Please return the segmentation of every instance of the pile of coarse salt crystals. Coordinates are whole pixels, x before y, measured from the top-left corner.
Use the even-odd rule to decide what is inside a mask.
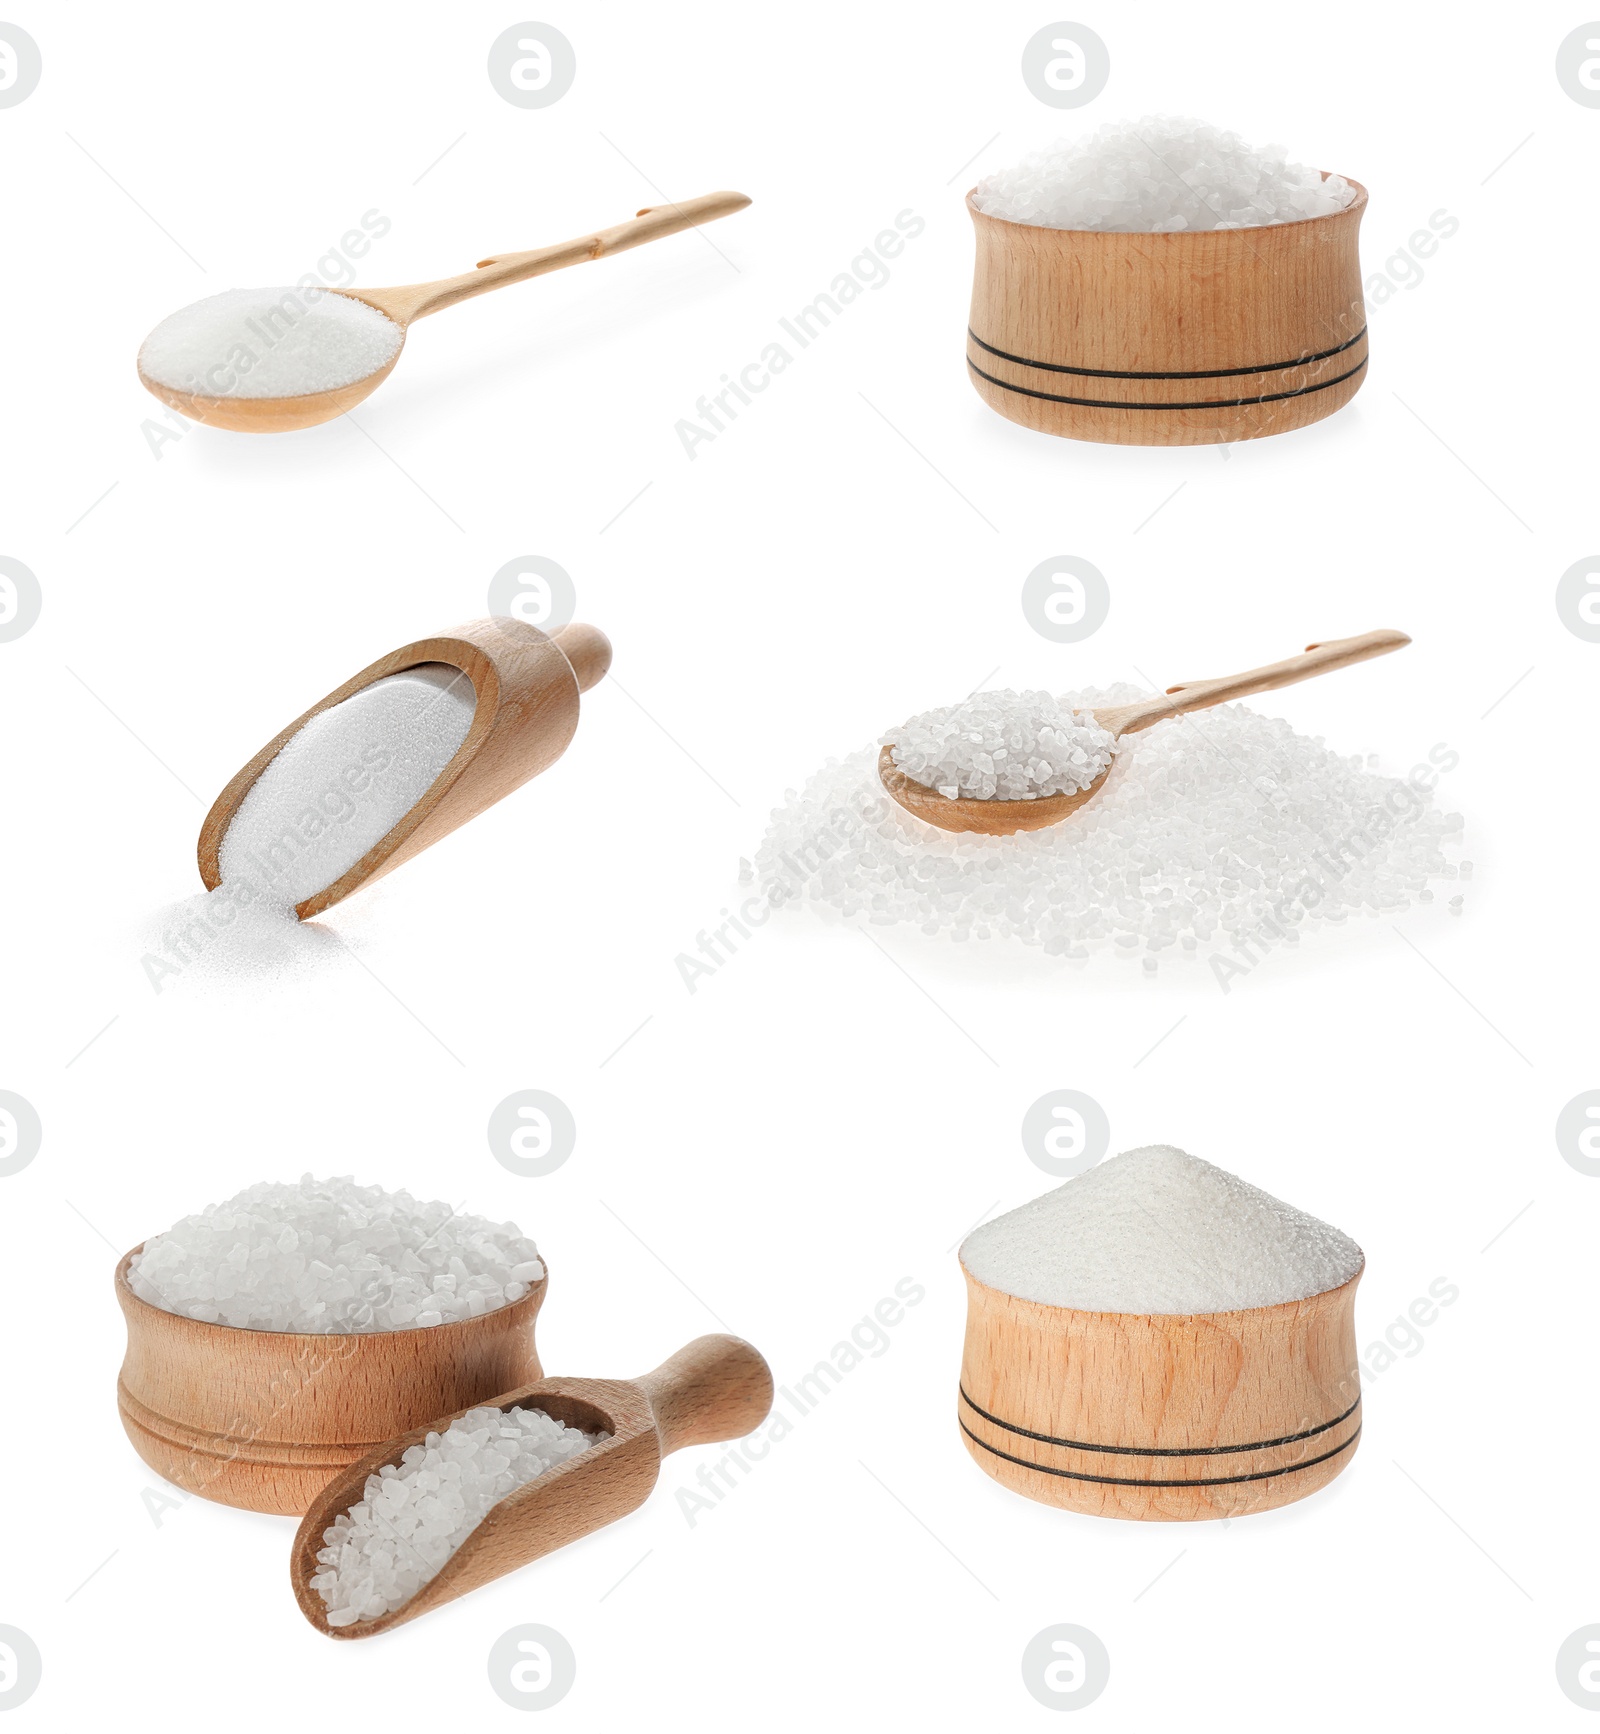
[[[485,1407],[472,1410],[404,1452],[398,1465],[384,1465],[365,1482],[363,1498],[325,1531],[317,1559],[322,1568],[309,1583],[324,1599],[329,1626],[347,1626],[400,1608],[433,1578],[496,1503],[557,1465],[611,1436],[570,1427],[537,1409],[501,1410]]]
[[[1226,948],[1295,944],[1302,926],[1387,914],[1433,900],[1432,882],[1471,879],[1471,863],[1446,858],[1461,846],[1462,819],[1436,810],[1431,789],[1456,756],[1440,746],[1404,780],[1377,774],[1375,758],[1341,757],[1284,722],[1233,703],[1169,721],[1122,740],[1100,793],[1058,825],[1002,838],[945,832],[912,817],[890,800],[878,780],[876,745],[827,764],[777,810],[744,878],[757,880],[772,907],[801,898],[817,910],[880,925],[908,922],[959,941],[1008,937],[1075,961],[1102,949],[1141,958],[1153,974],[1163,953],[1181,956],[1209,946],[1214,969]],[[1150,695],[1120,684],[1062,698],[1069,710],[1128,703]]]
[[[358,1186],[348,1177],[319,1180],[307,1173],[297,1184],[260,1183],[184,1219],[148,1241],[130,1263],[127,1280],[134,1294],[155,1307],[191,1318],[245,1329],[342,1334],[431,1327],[481,1315],[522,1298],[545,1274],[536,1246],[515,1225],[457,1212],[443,1202],[417,1202],[408,1192]]]
[[[1026,800],[1088,788],[1110,764],[1117,743],[1089,714],[1075,714],[1046,692],[1000,690],[977,693],[961,704],[920,713],[882,737],[880,744],[890,746],[892,763],[911,780],[951,798]]]
[[[1156,115],[1106,124],[1085,136],[1061,139],[979,182],[972,199],[979,211],[1011,221],[1050,228],[1126,232],[1161,232],[1230,229],[1270,225],[1333,214],[1353,202],[1357,189],[1341,177],[1289,162],[1282,147],[1251,148],[1239,135],[1190,118]]]

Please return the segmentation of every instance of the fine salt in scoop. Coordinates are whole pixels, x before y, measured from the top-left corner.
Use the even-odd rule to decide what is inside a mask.
[[[306,428],[336,418],[366,398],[393,370],[412,322],[476,295],[549,272],[626,250],[733,213],[752,202],[740,192],[718,192],[677,204],[645,209],[628,222],[549,247],[485,259],[470,273],[423,284],[361,290],[301,289],[231,291],[171,314],[150,333],[139,353],[140,380],[160,401],[194,421],[235,431],[272,432]]]
[[[1096,708],[1087,714],[1114,739],[1145,729],[1160,721],[1288,685],[1401,648],[1410,642],[1409,636],[1394,630],[1379,630],[1342,640],[1313,644],[1301,655],[1230,677],[1182,683],[1157,696],[1126,705]],[[1000,836],[1052,827],[1095,798],[1110,772],[1109,764],[1087,787],[1026,799],[989,799],[946,795],[909,777],[898,768],[893,756],[896,746],[889,742],[879,754],[878,774],[885,791],[907,812],[945,831]]]
[[[398,820],[346,869],[292,904],[298,919],[309,919],[411,858],[522,785],[561,756],[578,726],[579,696],[603,677],[611,662],[611,643],[593,626],[571,623],[550,636],[518,619],[491,617],[400,647],[358,673],[285,728],[228,782],[203,822],[198,844],[199,870],[208,891],[235,880],[232,865],[224,872],[225,842],[243,803],[281,751],[313,719],[395,675],[436,673],[458,687],[470,681],[473,700],[470,723],[453,754]],[[287,824],[274,847],[282,861],[257,850],[247,866],[258,883],[289,872],[306,831]],[[344,782],[353,789],[368,777],[368,761],[353,757],[324,788],[306,788],[306,820],[321,823],[312,802]],[[460,703],[441,685],[441,703]]]
[[[341,1626],[329,1625],[327,1601],[310,1583],[321,1569],[318,1559],[329,1526],[364,1499],[368,1478],[458,1417],[451,1415],[390,1441],[336,1477],[309,1508],[295,1538],[291,1560],[293,1592],[308,1621],[328,1636],[351,1639],[374,1635],[431,1610],[617,1520],[642,1504],[655,1484],[663,1457],[685,1447],[741,1437],[763,1422],[771,1407],[774,1383],[766,1361],[751,1345],[730,1335],[707,1335],[687,1345],[652,1372],[633,1380],[546,1378],[481,1405],[505,1411],[524,1407],[539,1410],[565,1426],[610,1436],[554,1465],[498,1500],[432,1578],[396,1610]]]

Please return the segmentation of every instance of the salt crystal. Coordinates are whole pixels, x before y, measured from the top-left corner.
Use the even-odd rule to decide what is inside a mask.
[[[1124,1153],[973,1231],[961,1245],[960,1259],[971,1275],[994,1289],[1041,1304],[1112,1313],[1195,1314],[1268,1306],[1310,1297],[1344,1284],[1362,1268],[1362,1250],[1344,1233],[1220,1169],[1170,1146],[1153,1146]]]
[[[960,704],[918,714],[881,737],[897,769],[913,781],[951,798],[1026,800],[1087,788],[1111,763],[1115,739],[1089,716],[1066,709],[1048,692],[1002,689],[976,694]]]
[[[148,1240],[129,1265],[128,1285],[143,1301],[170,1312],[246,1329],[342,1334],[433,1326],[511,1304],[545,1273],[536,1248],[513,1224],[495,1224],[440,1202],[419,1203],[408,1192],[356,1186],[349,1177],[320,1181],[307,1174],[296,1184],[260,1183],[188,1217]],[[449,1290],[434,1292],[442,1272],[459,1263],[466,1278],[448,1274]]]
[[[167,317],[150,332],[139,352],[138,368],[147,379],[171,389],[217,398],[273,399],[331,390],[366,378],[392,361],[403,341],[403,328],[375,308],[351,296],[328,290],[299,288],[234,289],[196,302]]]
[[[434,1577],[491,1509],[512,1492],[611,1436],[603,1430],[591,1433],[566,1425],[540,1410],[479,1408],[456,1419],[441,1433],[429,1432],[424,1446],[407,1448],[398,1466],[386,1465],[366,1481],[363,1497],[324,1532],[318,1570],[309,1581],[326,1605],[328,1624],[338,1628],[398,1610]]]
[[[972,199],[977,208],[988,215],[1048,228],[1132,232],[1174,232],[1263,226],[1333,214],[1352,203],[1356,189],[1341,177],[1288,161],[1282,147],[1251,148],[1240,136],[1186,117],[1156,115],[1106,124],[1086,135],[1061,139],[979,182]]]

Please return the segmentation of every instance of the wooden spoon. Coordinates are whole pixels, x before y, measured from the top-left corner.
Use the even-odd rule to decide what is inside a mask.
[[[1090,713],[1101,727],[1117,738],[1145,729],[1162,720],[1288,685],[1401,648],[1412,641],[1399,631],[1379,630],[1343,640],[1311,644],[1304,654],[1234,676],[1176,685],[1160,695],[1126,705],[1094,708]],[[885,791],[906,811],[945,831],[999,836],[1046,828],[1061,821],[1096,796],[1109,774],[1110,766],[1087,788],[1028,800],[1002,800],[946,796],[909,778],[894,765],[891,746],[885,744],[879,756],[878,773]]]
[[[438,281],[388,288],[325,291],[349,296],[378,310],[400,327],[402,341],[389,361],[366,377],[329,390],[290,396],[261,398],[213,396],[177,389],[154,381],[140,369],[140,379],[147,389],[169,407],[197,422],[234,431],[269,432],[297,430],[331,420],[364,400],[392,372],[403,348],[405,331],[413,322],[476,295],[569,266],[617,253],[736,212],[752,203],[745,194],[720,191],[678,204],[643,209],[630,221],[553,246],[485,259],[471,272]]]
[[[308,1510],[295,1537],[291,1561],[292,1584],[300,1609],[317,1629],[334,1638],[363,1638],[408,1621],[611,1523],[640,1506],[652,1491],[663,1458],[681,1448],[742,1437],[764,1421],[772,1406],[773,1380],[765,1359],[749,1344],[729,1335],[706,1335],[691,1342],[654,1371],[634,1380],[546,1378],[476,1407],[536,1408],[569,1425],[612,1435],[499,1500],[433,1578],[396,1611],[339,1628],[328,1625],[323,1597],[310,1584],[327,1528],[362,1499],[367,1478],[458,1417],[450,1414],[390,1441],[331,1481]]]
[[[221,883],[220,849],[225,835],[247,793],[282,747],[312,718],[377,681],[422,664],[442,663],[465,671],[475,690],[475,711],[462,745],[423,795],[388,833],[341,877],[295,906],[298,919],[310,919],[421,852],[525,783],[560,757],[577,729],[580,695],[602,678],[612,662],[610,641],[595,627],[573,623],[550,635],[511,617],[472,621],[439,635],[407,644],[374,662],[310,708],[265,745],[224,787],[202,823],[197,852],[200,874],[208,891]]]

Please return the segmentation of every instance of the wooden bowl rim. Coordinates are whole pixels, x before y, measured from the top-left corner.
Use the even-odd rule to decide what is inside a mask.
[[[1313,217],[1300,217],[1285,222],[1230,230],[1134,231],[1064,228],[1020,222],[981,211],[973,201],[978,188],[976,184],[966,194],[965,203],[974,223],[987,222],[1005,229],[1068,237],[1091,243],[1131,242],[1135,240],[1191,244],[1221,236],[1246,236],[1263,231],[1294,230],[1307,225],[1339,223],[1353,218],[1358,220],[1368,203],[1368,189],[1350,176],[1340,176],[1357,191],[1355,198],[1342,210]],[[1325,180],[1331,177],[1332,171],[1319,171]]]
[[[437,1326],[349,1332],[298,1332],[234,1326],[192,1318],[185,1314],[172,1312],[143,1300],[131,1287],[126,1277],[133,1257],[142,1251],[147,1243],[143,1241],[122,1256],[115,1270],[118,1297],[128,1308],[207,1333],[220,1333],[254,1340],[267,1339],[311,1345],[357,1340],[441,1337],[483,1326],[486,1321],[531,1305],[535,1313],[542,1304],[549,1279],[549,1262],[542,1251],[538,1254],[545,1273],[523,1296],[472,1318],[444,1322]]]
[[[1156,1328],[1165,1328],[1168,1321],[1179,1323],[1190,1320],[1263,1320],[1274,1314],[1288,1314],[1313,1305],[1332,1305],[1347,1292],[1353,1293],[1366,1271],[1364,1251],[1356,1271],[1343,1282],[1305,1297],[1254,1307],[1194,1313],[1126,1312],[1101,1311],[1063,1306],[1034,1300],[997,1288],[974,1275],[958,1251],[962,1274],[971,1287],[1019,1307],[1036,1309],[1040,1313],[1085,1321],[1086,1327],[1117,1328],[1118,1321],[1139,1320],[1152,1322]]]

